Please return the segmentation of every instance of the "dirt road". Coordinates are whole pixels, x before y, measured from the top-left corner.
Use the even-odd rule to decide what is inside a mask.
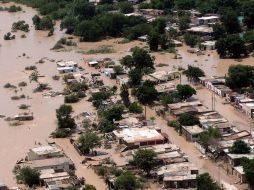
[[[89,184],[93,185],[99,190],[106,190],[107,188],[107,187],[103,179],[98,176],[94,171],[93,169],[89,168],[86,167],[88,166],[81,164],[81,163],[84,158],[84,156],[80,156],[68,139],[56,139],[56,143],[61,147],[66,155],[74,162],[76,169],[76,175],[79,177],[84,177],[87,184]]]

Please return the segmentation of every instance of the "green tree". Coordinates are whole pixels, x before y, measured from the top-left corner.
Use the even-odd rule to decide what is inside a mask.
[[[178,86],[177,84],[177,89],[178,95],[182,98],[180,99],[185,100],[196,94],[196,90],[189,85],[188,84],[184,85],[179,84]]]
[[[121,65],[115,65],[113,68],[114,72],[116,75],[120,75],[124,73],[124,69],[123,68]]]
[[[205,174],[201,174],[197,176],[197,190],[222,190],[217,183],[214,183],[214,181],[208,173],[203,173]]]
[[[253,82],[254,74],[254,68],[253,66],[243,65],[231,65],[228,70],[228,74],[226,78],[226,85],[233,89],[240,89],[244,87],[254,86],[254,80]]]
[[[229,152],[233,154],[246,154],[250,153],[250,148],[244,141],[240,140],[236,140],[233,144],[233,145],[234,146],[230,147]]]
[[[84,134],[83,134],[79,137],[78,141],[80,145],[79,147],[80,151],[84,154],[88,154],[90,151],[91,149],[93,153],[93,151],[94,147],[99,147],[101,144],[101,139],[96,135],[97,134],[92,132],[88,132]]]
[[[93,105],[97,108],[99,108],[102,104],[102,102],[108,99],[110,99],[108,98],[112,95],[111,94],[110,92],[105,92],[101,91],[103,92],[97,92],[92,94],[91,98],[89,100],[93,102]]]
[[[218,128],[215,128],[209,127],[208,130],[207,130],[203,132],[199,135],[199,140],[205,147],[206,149],[212,141],[212,140],[216,140],[222,137],[222,136]]]
[[[137,91],[136,95],[140,103],[145,104],[143,105],[152,104],[157,98],[158,93],[154,86],[154,84],[150,81],[145,81],[142,86],[140,86],[137,90]]]
[[[88,2],[83,0],[77,0],[74,2],[73,11],[74,15],[78,17],[79,20],[84,20],[89,19],[95,16],[95,8],[94,4]]]
[[[180,17],[179,20],[179,28],[181,31],[185,30],[189,28],[190,20],[189,16],[185,16],[187,15]]]
[[[118,5],[120,9],[120,10],[123,14],[132,13],[134,10],[132,3],[127,1],[122,1],[124,2],[119,2]]]
[[[232,34],[240,32],[241,29],[240,28],[239,22],[237,18],[238,15],[237,15],[236,11],[230,9],[226,9],[225,11],[224,9],[221,17],[221,20],[227,32],[228,33]]]
[[[99,123],[98,127],[101,132],[105,133],[109,133],[115,130],[116,128],[116,126],[112,123],[113,122],[106,119],[102,119]]]
[[[136,190],[140,188],[140,184],[138,180],[134,175],[129,172],[126,172],[124,173],[117,178],[114,185],[114,189],[117,190]]]
[[[76,18],[71,16],[68,16],[64,17],[62,21],[60,26],[62,30],[63,29],[66,29],[66,33],[68,34],[72,34],[73,33],[78,22]]]
[[[198,41],[198,38],[195,36],[187,33],[184,35],[184,40],[186,44],[192,47],[195,47],[193,46],[197,45]]]
[[[168,44],[168,40],[165,34],[161,35],[159,39],[159,43],[161,47],[161,49],[166,50],[168,49],[169,45]]]
[[[205,74],[203,70],[198,67],[193,66],[189,65],[188,66],[187,70],[186,70],[182,73],[185,74],[187,77],[189,81],[197,81],[199,77],[201,77],[205,76]]]
[[[129,111],[132,113],[142,113],[143,111],[143,110],[142,106],[137,103],[138,102],[134,102],[130,104],[129,107]]]
[[[213,25],[213,35],[215,39],[217,39],[224,38],[226,35],[226,30],[224,26],[224,25],[217,23]]]
[[[77,25],[75,32],[75,34],[81,37],[80,40],[81,41],[89,41],[91,42],[99,40],[103,35],[103,31],[100,25],[95,22],[96,21],[89,20],[85,20],[81,22]]]
[[[34,15],[32,19],[33,23],[35,26],[35,30],[39,30],[41,19],[38,15]]]
[[[124,57],[120,60],[121,65],[125,66],[126,67],[131,69],[135,64],[134,63],[133,57],[130,55],[128,55]]]
[[[243,158],[241,162],[242,166],[243,166],[243,170],[245,174],[245,176],[249,185],[250,189],[250,190],[254,190],[254,159]]]
[[[130,70],[128,74],[129,78],[129,82],[130,86],[134,87],[140,85],[142,78],[143,74],[141,73],[143,72],[138,69],[133,69],[131,70]]]
[[[22,181],[22,182],[30,187],[32,187],[34,185],[39,185],[39,182],[40,172],[36,170],[29,167],[25,167],[18,169],[14,171],[14,172],[16,176],[17,181]]]
[[[124,84],[124,85],[121,86],[121,90],[120,95],[124,105],[127,107],[129,107],[130,103],[129,96],[128,86]]]
[[[145,50],[141,48],[137,48],[139,47],[135,48],[134,48],[132,56],[133,58],[134,63],[136,68],[140,69],[147,68],[154,68],[154,57],[153,57]]]
[[[89,184],[85,186],[82,190],[96,190],[96,189],[93,185],[89,185]]]
[[[106,119],[112,122],[115,120],[117,121],[121,119],[122,119],[122,115],[124,111],[124,106],[121,104],[116,104],[114,105],[110,108],[104,111],[103,114]]]
[[[152,31],[149,35],[148,39],[148,43],[150,48],[150,50],[155,51],[159,50],[158,49],[159,41],[159,35],[156,31]]]
[[[156,162],[155,161],[156,153],[152,150],[142,149],[140,149],[134,154],[133,159],[131,162],[131,164],[133,164],[143,170],[148,175],[149,175],[152,169],[156,166]]]
[[[178,122],[183,126],[191,126],[198,125],[200,124],[199,119],[200,118],[198,118],[192,114],[188,113],[184,113],[180,115],[178,119]]]
[[[61,128],[68,128],[72,129],[76,127],[75,121],[72,117],[71,114],[73,111],[72,107],[70,105],[66,105],[64,104],[60,106],[59,109],[56,110],[56,115],[58,122],[58,127]]]

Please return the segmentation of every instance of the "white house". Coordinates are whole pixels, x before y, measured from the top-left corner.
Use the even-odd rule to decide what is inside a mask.
[[[27,159],[30,161],[34,160],[38,160],[50,158],[55,157],[61,153],[62,151],[58,147],[54,146],[41,146],[39,147],[34,148],[28,150],[30,151],[27,153]]]

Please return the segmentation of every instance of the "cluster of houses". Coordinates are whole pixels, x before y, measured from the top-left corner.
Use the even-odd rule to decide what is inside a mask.
[[[236,92],[235,92],[225,85],[225,77],[200,77],[199,79],[201,84],[204,86],[208,89],[212,91],[219,96],[223,98],[228,102],[238,109],[240,112],[245,113],[248,118],[253,119],[254,119],[254,94],[249,93],[247,94],[240,94]]]
[[[82,185],[82,180],[77,178],[75,175],[75,168],[74,164],[71,159],[64,155],[61,149],[54,145],[54,146],[49,145],[45,146],[40,146],[30,149],[24,161],[17,162],[17,168],[29,167],[35,169],[40,172],[40,185],[50,190],[54,190],[67,189],[71,187],[78,186]]]
[[[117,167],[126,167],[130,169],[129,162],[133,157],[133,156],[138,149],[145,149],[152,150],[157,154],[155,159],[160,165],[151,172],[156,181],[162,184],[164,188],[196,188],[197,184],[196,178],[199,172],[198,168],[194,165],[188,161],[188,157],[181,151],[179,147],[169,141],[167,134],[162,131],[160,127],[156,126],[154,122],[150,120],[146,120],[138,119],[134,116],[129,117],[119,122],[117,129],[112,132],[106,135],[107,139],[114,142],[118,144],[122,147],[119,151],[122,155],[120,157],[112,156],[111,159],[115,162]],[[114,179],[109,180],[113,185]]]

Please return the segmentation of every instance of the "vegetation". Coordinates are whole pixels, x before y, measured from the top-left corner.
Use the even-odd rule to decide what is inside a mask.
[[[110,98],[111,94],[110,92],[98,92],[93,94],[92,94],[91,98],[89,100],[93,102],[93,105],[97,108],[99,108],[102,104],[102,102]]]
[[[89,184],[85,186],[82,190],[96,190],[96,189],[93,185],[89,185]]]
[[[203,173],[205,174],[201,174],[197,176],[197,190],[222,190],[222,188],[220,188],[218,184],[214,182],[214,181],[208,173]]]
[[[178,86],[177,84],[177,92],[179,96],[182,100],[185,100],[196,94],[196,90],[194,89],[189,85],[188,84],[184,85],[179,84]]]
[[[152,104],[157,98],[158,93],[154,86],[154,84],[150,81],[145,81],[142,86],[140,86],[137,90],[136,95],[140,103],[145,104],[143,105]]]
[[[251,190],[253,190],[254,188],[254,159],[243,158],[241,161],[241,165],[243,166],[243,170],[245,174],[245,176]]]
[[[179,116],[178,121],[182,126],[190,126],[199,125],[200,123],[198,118],[192,114],[188,113],[184,113]]]
[[[129,93],[127,85],[122,85],[121,88],[120,96],[121,96],[123,103],[126,107],[129,107],[130,103],[129,97]]]
[[[112,121],[117,121],[121,119],[122,119],[122,115],[124,110],[124,106],[121,104],[116,104],[114,105],[108,109],[103,111],[103,113],[102,113],[105,119],[107,119],[109,121],[114,122]]]
[[[226,83],[230,88],[235,89],[240,89],[246,87],[254,86],[254,68],[253,66],[241,65],[233,65],[229,67],[228,74],[226,78]]]
[[[92,151],[92,153],[94,148],[100,146],[101,144],[100,139],[95,133],[91,132],[86,132],[88,133],[83,134],[79,137],[78,141],[80,145],[79,147],[80,151],[84,154],[89,154],[91,149]]]
[[[51,17],[47,16],[41,18],[37,15],[36,15],[32,18],[33,22],[34,26],[35,24],[35,29],[38,30],[51,30],[54,26],[54,25],[53,21]]]
[[[209,127],[208,130],[207,130],[203,132],[199,135],[199,140],[204,146],[206,149],[208,146],[208,145],[212,144],[214,140],[216,141],[218,139],[222,137],[222,136],[218,128],[215,128]]]
[[[187,70],[186,70],[182,73],[185,74],[187,77],[189,81],[197,81],[199,77],[201,77],[205,76],[205,74],[203,70],[198,67],[193,66],[189,65],[188,66]]]
[[[140,188],[141,186],[140,182],[138,180],[134,175],[129,172],[126,172],[124,173],[117,178],[114,185],[114,189],[119,190],[136,190]]]
[[[140,149],[134,154],[132,162],[130,163],[138,167],[144,171],[148,175],[149,175],[151,171],[156,165],[156,163],[154,159],[156,155],[156,153],[152,150],[142,149]]]
[[[18,168],[14,170],[14,174],[16,175],[16,178],[18,182],[21,182],[29,186],[30,187],[34,186],[35,185],[39,185],[39,179],[40,173],[36,170],[29,167],[24,167],[22,168]]]
[[[233,154],[246,154],[250,153],[250,148],[244,141],[240,140],[236,140],[233,144],[233,145],[234,146],[230,147],[229,152]]]
[[[71,114],[73,111],[72,107],[70,105],[66,105],[64,104],[60,106],[59,109],[56,110],[56,115],[58,122],[58,127],[59,129],[63,129],[67,128],[72,129],[76,127],[75,121],[72,117]]]
[[[24,20],[20,20],[22,21],[14,22],[12,25],[12,30],[15,31],[20,30],[26,32],[30,31],[29,30],[29,25],[27,24],[26,23]]]
[[[138,113],[136,114],[141,113],[143,112],[143,110],[142,106],[137,103],[138,102],[134,102],[130,104],[129,107],[129,111],[132,113]]]

